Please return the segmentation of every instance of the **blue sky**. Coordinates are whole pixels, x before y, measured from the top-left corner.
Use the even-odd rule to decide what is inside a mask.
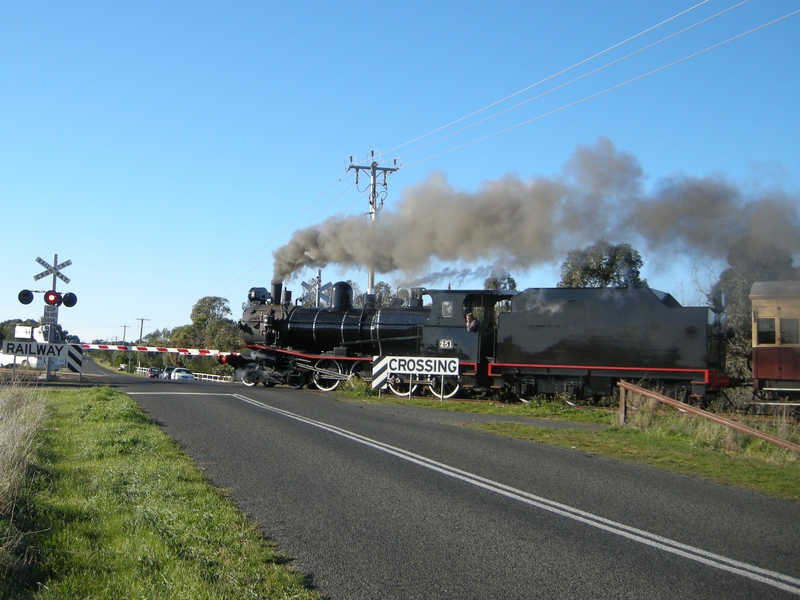
[[[78,305],[60,309],[59,323],[83,339],[137,337],[142,317],[145,331],[187,324],[192,305],[206,294],[227,297],[236,319],[249,287],[270,285],[274,250],[286,244],[298,230],[322,226],[332,217],[364,215],[368,203],[344,171],[349,154],[363,160],[375,148],[386,162],[397,156],[405,167],[389,176],[385,215],[433,178],[467,198],[503,178],[561,180],[577,150],[607,142],[641,166],[641,197],[675,177],[708,178],[729,183],[746,198],[769,191],[795,206],[800,187],[800,13],[711,49],[705,50],[800,9],[796,0],[695,2],[573,1],[340,3],[210,2],[9,2],[0,4],[0,197],[3,219],[0,319],[41,317],[41,294],[27,307],[16,301],[19,290],[49,288],[32,277],[42,271],[35,258],[72,260],[57,289],[77,293]],[[654,248],[625,230],[598,228],[598,235],[632,243],[642,251],[649,283],[687,302],[696,301],[691,265],[702,279],[725,268],[718,255],[692,253],[682,244]],[[510,271],[521,287],[554,286],[562,256]],[[505,260],[499,256],[431,261],[423,270],[466,269]],[[560,89],[554,88],[730,8],[728,12]],[[323,280],[353,279],[366,286],[366,268],[330,266],[323,268]],[[555,75],[551,79],[418,142],[412,141]],[[584,222],[584,233],[568,240],[581,247],[596,240]],[[316,272],[311,268],[294,273],[293,290]],[[399,284],[406,274],[377,274],[376,278]],[[481,288],[482,277],[456,283]]]

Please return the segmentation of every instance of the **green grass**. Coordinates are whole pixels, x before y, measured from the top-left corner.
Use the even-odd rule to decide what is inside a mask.
[[[48,599],[98,598],[102,599],[153,598],[318,598],[305,587],[304,577],[288,567],[289,560],[275,550],[244,515],[195,468],[189,458],[127,397],[106,387],[45,393],[50,414],[40,434],[38,458],[30,468],[28,484],[14,516],[18,527],[28,532],[5,562],[0,597]]]
[[[406,397],[397,396],[389,392],[385,392],[380,396],[370,388],[367,382],[357,379],[350,382],[344,382],[335,392],[341,400],[354,400],[372,403],[397,404],[416,406],[438,410],[495,415],[535,417],[536,418],[575,422],[610,424],[618,420],[617,411],[601,407],[574,406],[562,401],[552,401],[537,398],[527,404],[519,403],[507,403],[486,400],[472,401],[462,401],[451,399],[442,401],[437,398],[429,396],[412,396],[411,401]]]

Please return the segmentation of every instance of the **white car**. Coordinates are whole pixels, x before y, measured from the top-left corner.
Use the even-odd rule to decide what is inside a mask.
[[[194,380],[194,376],[190,370],[185,368],[175,368],[171,374],[171,380]]]

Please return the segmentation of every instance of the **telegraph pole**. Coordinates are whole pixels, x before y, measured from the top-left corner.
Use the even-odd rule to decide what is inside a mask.
[[[134,319],[140,321],[140,333],[139,342],[140,346],[142,343],[143,327],[143,323],[144,321],[148,321],[151,319],[138,318]]]
[[[140,320],[140,336],[138,341],[140,346],[142,343],[143,327],[143,323],[144,321],[148,321],[151,319],[137,318],[134,320]],[[139,357],[141,353],[137,353],[137,366],[141,366],[141,362]]]
[[[370,227],[377,219],[378,214],[383,207],[385,196],[388,189],[386,180],[388,173],[399,170],[400,166],[397,158],[393,159],[393,167],[384,167],[378,166],[380,163],[380,153],[376,150],[371,150],[369,156],[369,165],[364,166],[354,164],[355,156],[350,156],[348,170],[356,170],[355,182],[358,187],[358,178],[361,171],[369,171],[370,179],[369,209]],[[368,266],[367,281],[367,294],[374,294],[374,270],[372,266]],[[383,178],[382,183],[378,184],[378,174],[382,172]],[[383,195],[379,195],[378,186],[380,185],[383,189]]]

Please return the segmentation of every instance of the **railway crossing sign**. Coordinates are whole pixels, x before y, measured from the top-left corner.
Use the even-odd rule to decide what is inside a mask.
[[[37,281],[49,275],[53,275],[68,284],[70,283],[70,279],[63,275],[60,271],[72,264],[71,259],[54,266],[48,263],[40,257],[36,257],[36,262],[45,267],[46,270],[34,276],[34,280]],[[54,264],[57,260],[53,260]]]
[[[300,299],[301,302],[313,302],[315,307],[320,307],[320,303],[325,302],[329,306],[331,301],[330,297],[326,292],[332,288],[333,284],[329,282],[323,285],[321,281],[321,269],[317,269],[317,277],[313,281],[313,283],[301,282],[302,287],[305,293]]]
[[[63,295],[56,291],[57,278],[69,285],[70,279],[63,275],[61,271],[72,264],[71,259],[58,264],[58,255],[54,253],[52,265],[40,257],[36,257],[36,262],[45,267],[44,271],[34,276],[34,280],[38,281],[43,278],[52,275],[52,286],[50,290],[43,292],[45,303],[42,323],[49,326],[48,337],[48,342],[52,342],[54,329],[58,322],[58,308],[62,303],[67,307],[74,307],[77,301],[77,296],[73,293],[69,292]],[[29,290],[22,290],[17,297],[22,304],[30,304],[33,299],[33,292]],[[47,355],[47,367],[46,380],[51,380],[50,368],[52,356]],[[80,372],[80,363],[78,363],[78,372]]]

